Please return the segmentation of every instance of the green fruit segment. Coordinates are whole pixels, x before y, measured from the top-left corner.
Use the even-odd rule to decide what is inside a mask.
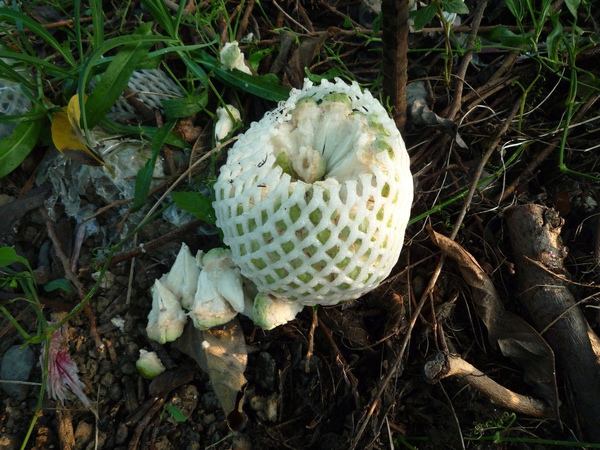
[[[301,210],[299,206],[296,204],[290,208],[289,215],[292,222],[293,223],[297,222],[301,214]]]
[[[351,231],[349,227],[347,226],[341,230],[339,237],[341,237],[339,238],[345,241],[347,240],[349,236]]]
[[[347,257],[343,259],[343,260],[336,264],[336,265],[339,269],[343,269],[346,268],[351,261],[352,260],[348,257]]]
[[[389,196],[390,190],[390,185],[386,182],[383,187],[381,191],[381,193],[382,197],[386,198]]]
[[[287,277],[289,273],[286,269],[282,268],[277,268],[279,269],[275,269],[275,271],[279,277],[281,279]]]
[[[318,209],[315,210],[309,214],[309,219],[313,225],[318,225],[320,222],[322,218],[322,212]]]
[[[311,274],[307,273],[303,274],[297,276],[298,280],[305,284],[310,282],[313,278],[313,277]]]
[[[356,280],[358,277],[361,271],[362,270],[358,267],[357,267],[347,274],[351,279]]]
[[[254,266],[259,270],[261,270],[268,266],[267,265],[262,259],[252,259],[251,261]]]
[[[326,229],[317,234],[317,238],[321,244],[326,244],[329,239],[331,235],[331,231]]]
[[[294,243],[290,241],[289,241],[281,244],[281,247],[286,254],[288,254],[294,251],[295,247]]]

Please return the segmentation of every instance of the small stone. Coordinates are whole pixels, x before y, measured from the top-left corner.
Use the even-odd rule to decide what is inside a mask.
[[[84,421],[80,421],[77,425],[75,432],[75,450],[85,449],[87,445],[92,439],[94,430],[91,424]]]
[[[20,346],[15,345],[8,349],[4,356],[0,365],[0,379],[5,380],[22,381],[28,381],[30,375],[35,363],[35,356],[33,351],[28,347],[21,348]],[[0,387],[9,395],[18,400],[25,400],[30,386],[16,383],[0,383]]]

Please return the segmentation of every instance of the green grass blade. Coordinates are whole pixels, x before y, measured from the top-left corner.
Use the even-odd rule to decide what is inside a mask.
[[[238,70],[231,71],[221,68],[220,62],[215,58],[203,51],[197,53],[196,60],[201,64],[209,68],[217,79],[223,83],[235,88],[252,94],[270,101],[281,101],[288,98],[290,89],[281,85],[278,78],[273,74],[258,76],[249,75]],[[189,68],[190,64],[185,63]]]
[[[77,46],[77,50],[81,63],[84,59],[83,38],[82,33],[83,29],[82,29],[80,20],[81,10],[81,0],[76,0],[74,3],[74,13],[73,11],[74,18],[75,42]]]
[[[32,18],[21,13],[7,8],[0,8],[0,21],[8,20],[16,24],[20,22],[23,26],[23,28],[35,34],[58,52],[71,67],[75,67],[76,63],[72,54],[66,51],[58,41],[46,30],[33,19]]]
[[[102,8],[102,0],[90,0],[90,7],[92,19],[93,29],[93,36],[94,48],[101,46],[105,39],[104,34],[104,14]]]
[[[102,121],[102,127],[108,132],[116,134],[124,134],[128,135],[139,136],[149,141],[153,141],[160,131],[160,128],[155,127],[123,125],[113,121],[106,119]],[[189,148],[190,146],[185,140],[171,132],[166,139],[165,144],[183,149],[185,148]]]
[[[149,42],[141,40],[137,40],[130,44],[124,45],[117,54],[113,60],[89,97],[85,106],[87,118],[87,127],[91,128],[100,122],[104,116],[122,94],[126,87],[133,72],[139,63],[146,59],[153,42]],[[151,33],[152,23],[148,23],[139,27],[134,33],[133,37],[142,36],[147,36]]]
[[[0,140],[0,179],[2,178],[17,168],[34,147],[37,142],[42,126],[43,121],[42,117],[35,120],[21,122],[15,129],[12,135]],[[37,115],[38,111],[34,110],[33,114]]]
[[[127,35],[113,38],[105,42],[98,48],[94,51],[80,69],[79,82],[80,87],[82,86],[86,86],[93,72],[99,68],[105,65],[107,58],[101,61],[98,61],[104,54],[118,47],[126,45],[133,45],[143,41],[144,42],[151,42],[153,43],[160,42],[168,44],[175,42],[164,36],[158,35]],[[110,57],[111,64],[114,58]]]
[[[188,117],[201,111],[205,108],[208,102],[208,96],[206,90],[197,95],[181,98],[168,99],[161,102],[163,106],[165,116],[169,119],[173,119],[185,117]]]
[[[4,268],[11,265],[15,263],[20,263],[26,266],[30,272],[32,272],[31,268],[27,259],[17,254],[13,247],[0,247],[0,267]]]
[[[0,50],[0,58],[6,58],[25,63],[26,66],[33,66],[43,71],[49,75],[53,73],[64,77],[73,77],[71,72],[48,62],[29,55],[2,50]],[[7,78],[3,74],[1,78],[10,79],[13,81],[18,81],[11,78]],[[3,63],[2,66],[7,68],[12,67],[7,64]],[[22,79],[20,82],[26,82],[31,83],[30,81]],[[14,69],[11,69],[14,73]]]
[[[177,29],[176,25],[177,21],[173,18],[170,12],[162,0],[142,0],[141,4],[148,10],[150,14],[167,33],[170,37],[175,38],[177,37]]]
[[[193,75],[201,82],[204,87],[208,87],[210,85],[209,80],[209,76],[205,70],[199,65],[191,59],[185,55],[181,55],[182,60]]]
[[[289,97],[290,89],[281,85],[277,76],[273,74],[269,74],[257,76],[252,76],[237,70],[231,71],[218,68],[214,70],[215,77],[220,81],[230,86],[268,100],[276,102],[283,101]]]
[[[132,207],[132,211],[137,211],[145,205],[147,196],[152,182],[152,178],[156,161],[161,150],[165,142],[176,124],[176,121],[172,120],[161,127],[153,140],[151,149],[152,153],[152,157],[147,162],[138,172],[136,176],[134,195],[134,201]]]

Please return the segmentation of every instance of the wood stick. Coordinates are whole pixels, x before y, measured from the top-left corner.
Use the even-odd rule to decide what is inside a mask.
[[[600,368],[588,333],[590,328],[582,312],[565,282],[560,278],[567,274],[563,263],[568,251],[559,238],[563,222],[556,211],[539,205],[529,204],[509,208],[506,212],[506,216],[518,277],[520,303],[525,307],[534,325],[554,350],[559,369],[565,374],[574,397],[574,404],[579,414],[586,440],[600,443]]]
[[[444,378],[452,376],[457,377],[489,398],[493,403],[521,414],[539,418],[547,418],[554,417],[554,411],[543,401],[516,393],[502,386],[483,373],[459,356],[442,352],[438,352],[425,363],[423,370],[424,377],[430,383],[434,384]]]

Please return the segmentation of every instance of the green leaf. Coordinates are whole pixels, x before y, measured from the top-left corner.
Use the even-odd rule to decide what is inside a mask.
[[[0,267],[7,267],[15,263],[20,263],[24,265],[28,268],[29,272],[32,272],[31,268],[28,261],[24,258],[18,255],[15,250],[11,247],[0,247]]]
[[[205,70],[195,62],[185,55],[182,54],[181,57],[182,60],[190,71],[205,87],[209,87],[210,83],[209,82],[209,77]]]
[[[146,59],[153,42],[135,40],[133,43],[125,45],[121,48],[108,67],[86,102],[85,105],[87,116],[87,127],[91,128],[100,122],[100,121],[121,95],[125,89],[133,72],[137,67],[137,65]],[[133,36],[145,36],[150,35],[152,26],[151,21],[141,26],[134,32]]]
[[[431,20],[435,17],[437,12],[437,8],[435,2],[434,2],[422,8],[419,9],[413,13],[411,15],[414,21],[414,27],[417,31],[421,29],[431,22]]]
[[[184,422],[188,419],[187,418],[183,412],[178,408],[172,405],[168,404],[164,406],[164,409],[169,412],[169,413],[175,421],[180,422]]]
[[[38,117],[37,119],[20,122],[14,130],[12,135],[0,140],[0,179],[8,174],[18,167],[36,145],[42,126],[43,118]],[[32,112],[32,116],[37,115],[38,109],[37,108]]]
[[[210,224],[214,225],[216,221],[216,216],[212,204],[213,200],[200,193],[192,192],[173,192],[172,195],[175,202],[179,208]]]
[[[526,36],[516,34],[507,28],[505,27],[499,26],[494,28],[489,32],[485,36],[485,38],[493,42],[498,42],[505,46],[515,46],[527,44],[527,40]]]
[[[557,64],[559,61],[558,50],[563,37],[563,28],[560,22],[557,21],[554,25],[553,29],[549,34],[546,40],[547,47],[548,53],[548,57],[551,61],[555,69],[558,68]]]
[[[192,116],[194,114],[202,110],[206,107],[208,100],[208,96],[206,91],[204,91],[198,95],[182,98],[169,99],[161,101],[165,114],[168,119],[173,119]]]
[[[152,156],[142,168],[137,172],[134,193],[134,201],[132,207],[132,211],[136,211],[140,209],[145,205],[147,196],[152,182],[152,179],[157,158],[164,144],[174,127],[176,122],[172,121],[168,122],[161,127],[153,140],[151,148]]]
[[[317,74],[312,74],[307,67],[304,68],[305,76],[310,80],[315,83],[320,83],[324,79],[331,80],[337,77],[344,77],[343,71],[338,67],[334,67],[321,75]]]
[[[60,290],[64,291],[68,293],[73,293],[74,291],[69,283],[66,278],[60,278],[50,282],[43,286],[43,290],[46,292],[51,292],[56,290]]]
[[[565,3],[567,7],[575,19],[576,17],[577,19],[577,11],[580,5],[580,0],[565,0]]]
[[[113,62],[114,57],[110,57],[99,60],[104,54],[115,48],[128,45],[132,46],[140,43],[159,42],[169,45],[173,41],[166,37],[158,35],[128,35],[113,38],[107,41],[101,46],[95,50],[81,67],[78,82],[78,87],[77,91],[81,103],[85,97],[85,89],[92,73],[105,65],[107,61]],[[89,129],[87,116],[90,103],[88,101],[85,108],[82,103],[80,106],[82,112],[81,117],[81,127],[87,135]],[[112,107],[112,103],[103,106],[108,109]]]
[[[281,101],[288,98],[290,89],[281,85],[279,80],[276,75],[270,74],[259,76],[253,76],[237,70],[230,71],[222,68],[216,58],[209,55],[203,51],[199,51],[197,61],[212,70],[215,77],[220,81],[230,86],[268,100],[273,101]]]
[[[443,11],[451,13],[462,14],[469,14],[469,9],[462,0],[442,0],[441,5]]]
[[[104,16],[102,8],[102,0],[91,0],[89,1],[92,19],[92,26],[93,30],[92,35],[94,43],[94,48],[99,47],[103,43],[105,38],[104,33]]]
[[[257,76],[253,76],[235,69],[231,71],[219,68],[214,71],[216,79],[222,82],[238,89],[268,100],[276,102],[286,100],[289,96],[290,89],[281,85],[278,77],[274,74],[269,74]]]
[[[274,50],[271,48],[266,48],[264,49],[258,50],[253,52],[248,58],[248,62],[252,68],[256,71],[257,71],[261,60],[264,58]]]

